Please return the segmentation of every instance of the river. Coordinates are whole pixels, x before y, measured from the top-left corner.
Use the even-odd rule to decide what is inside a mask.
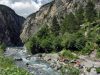
[[[3,54],[7,57],[10,57],[14,59],[14,64],[15,62],[16,66],[26,69],[28,71],[33,75],[62,75],[60,73],[56,71],[52,68],[50,67],[50,63],[49,65],[46,61],[41,60],[40,58],[35,55],[29,55],[26,49],[22,47],[7,47],[5,53]]]

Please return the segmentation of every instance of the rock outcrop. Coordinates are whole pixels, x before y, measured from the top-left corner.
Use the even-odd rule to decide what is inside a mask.
[[[74,13],[75,11],[76,10],[80,7],[78,6],[82,6],[83,8],[85,7],[88,0],[53,0],[53,1],[41,7],[40,10],[35,13],[31,14],[28,18],[27,16],[27,19],[24,23],[25,26],[21,35],[21,38],[24,43],[29,37],[30,37],[36,33],[43,25],[47,24],[49,26],[53,24],[53,18],[56,18],[60,26],[62,22],[62,21],[66,14],[67,13],[71,12]],[[99,9],[100,7],[100,2],[99,0],[95,0],[94,2],[96,5],[96,9]]]
[[[18,15],[10,8],[6,6],[2,5],[0,5],[0,43],[5,43],[5,44],[10,46],[13,45],[21,45],[22,43],[20,37],[19,37],[21,32],[22,26],[22,24],[24,21],[26,19]]]

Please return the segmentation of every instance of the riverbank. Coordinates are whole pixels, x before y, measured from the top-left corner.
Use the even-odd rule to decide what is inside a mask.
[[[14,63],[14,59],[13,61],[12,57],[5,57],[3,53],[3,49],[1,52],[0,50],[0,75],[30,75],[29,72],[26,72],[28,71],[22,68],[17,67]]]
[[[26,51],[23,47],[16,47],[12,48],[7,48],[4,54],[6,57],[10,57],[13,58],[14,62],[17,66],[25,69],[29,72],[34,75],[100,75],[98,72],[97,74],[96,68],[100,68],[100,61],[98,60],[92,60],[91,57],[87,56],[83,56],[83,55],[77,57],[79,58],[75,59],[68,59],[61,56],[60,53],[55,53],[45,54],[47,53],[39,54],[31,55],[27,53],[27,49]],[[75,55],[77,54],[73,53],[71,54]]]

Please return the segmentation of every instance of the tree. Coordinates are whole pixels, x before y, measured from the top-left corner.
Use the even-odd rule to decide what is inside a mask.
[[[49,32],[49,29],[47,25],[45,25],[38,31],[37,36],[37,37],[42,38],[46,38],[44,37],[48,36]]]
[[[95,20],[96,16],[96,12],[95,8],[94,10],[95,6],[92,1],[89,1],[86,6],[85,9],[85,19],[87,22],[91,22]]]
[[[56,16],[54,16],[51,28],[52,33],[54,33],[54,35],[57,35],[55,36],[59,35],[60,29],[59,23],[58,22]]]
[[[74,13],[69,13],[69,15],[68,13],[63,21],[62,28],[61,26],[62,33],[65,33],[66,31],[70,33],[76,32],[80,27],[80,24],[79,26],[74,15],[72,14]]]
[[[84,10],[82,6],[80,6],[78,10],[75,11],[75,16],[78,24],[81,25],[84,21]]]

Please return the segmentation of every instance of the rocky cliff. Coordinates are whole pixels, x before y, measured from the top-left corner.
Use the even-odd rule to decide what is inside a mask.
[[[5,43],[7,45],[21,45],[22,43],[19,36],[20,36],[21,31],[22,27],[22,23],[23,23],[25,19],[22,17],[18,15],[10,8],[6,6],[2,5],[0,5],[0,43]]]
[[[53,22],[53,18],[56,18],[59,24],[59,26],[62,22],[62,21],[64,18],[66,14],[67,13],[71,12],[74,13],[76,9],[77,11],[79,7],[82,6],[84,8],[86,5],[88,0],[55,0],[41,7],[40,10],[35,13],[31,14],[28,18],[27,16],[27,20],[24,22],[25,28],[24,27],[23,31],[21,35],[21,39],[23,40],[24,43],[25,41],[26,40],[37,32],[43,25],[48,24],[46,25],[51,26]],[[95,9],[99,9],[100,7],[100,1],[98,0],[94,0],[96,1],[92,0],[94,1],[95,6],[96,5]]]

